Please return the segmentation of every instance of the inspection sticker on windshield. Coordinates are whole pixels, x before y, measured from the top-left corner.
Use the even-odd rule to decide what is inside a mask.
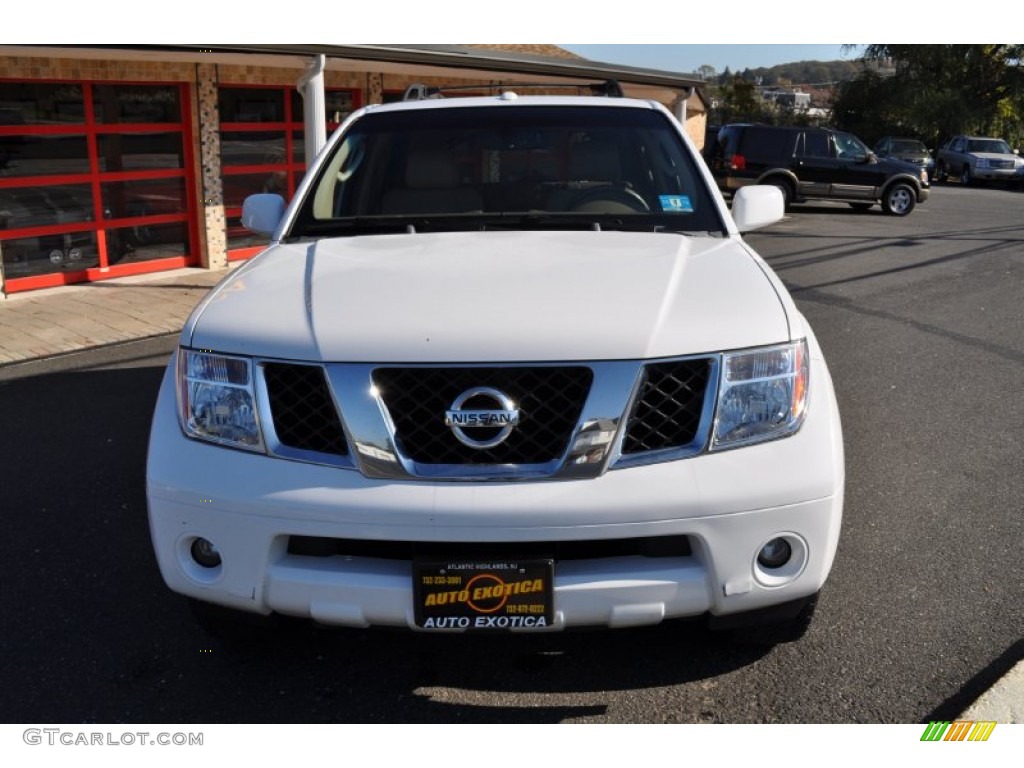
[[[492,562],[486,561],[415,561],[413,576],[416,625],[424,629],[485,631],[490,630],[535,629],[552,626],[553,616],[553,559]]]
[[[689,197],[685,195],[659,195],[659,201],[663,212],[675,212],[686,213],[693,212],[692,204]]]

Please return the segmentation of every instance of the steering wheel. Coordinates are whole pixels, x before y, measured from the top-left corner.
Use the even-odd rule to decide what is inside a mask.
[[[584,190],[573,198],[567,207],[573,212],[600,213],[623,213],[650,212],[650,207],[643,197],[629,187],[600,186]]]

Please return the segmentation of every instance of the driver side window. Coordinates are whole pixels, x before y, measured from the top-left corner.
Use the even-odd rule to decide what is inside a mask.
[[[864,159],[868,154],[862,144],[851,136],[844,134],[835,134],[835,139],[838,150],[838,156],[842,159]]]

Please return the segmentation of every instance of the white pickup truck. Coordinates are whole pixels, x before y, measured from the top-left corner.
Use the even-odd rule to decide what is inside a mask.
[[[148,455],[149,522],[158,563],[168,587],[197,602],[255,614],[286,614],[349,627],[396,626],[418,631],[553,631],[582,626],[626,627],[697,616],[721,627],[769,622],[781,640],[801,635],[833,562],[840,531],[844,485],[843,442],[833,386],[818,342],[779,279],[739,234],[783,218],[782,196],[771,186],[737,190],[731,213],[678,121],[659,104],[625,98],[528,96],[507,92],[495,96],[421,100],[360,109],[330,139],[289,206],[275,194],[248,199],[243,220],[254,231],[272,233],[271,246],[226,278],[195,308],[159,391]]]

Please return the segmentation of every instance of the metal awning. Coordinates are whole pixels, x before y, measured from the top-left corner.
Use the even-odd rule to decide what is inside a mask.
[[[669,102],[695,91],[707,107],[708,102],[701,89],[705,81],[692,75],[592,61],[580,58],[557,58],[496,49],[447,45],[285,45],[269,44],[146,45],[112,44],[108,45],[0,46],[0,50],[15,55],[37,55],[44,50],[48,55],[93,58],[202,62],[251,65],[257,56],[261,64],[305,70],[316,55],[325,55],[327,71],[372,71],[409,77],[457,77],[461,79],[480,79],[482,83],[510,84],[525,75],[533,81],[558,83],[569,79],[583,81],[618,80],[628,96]]]

